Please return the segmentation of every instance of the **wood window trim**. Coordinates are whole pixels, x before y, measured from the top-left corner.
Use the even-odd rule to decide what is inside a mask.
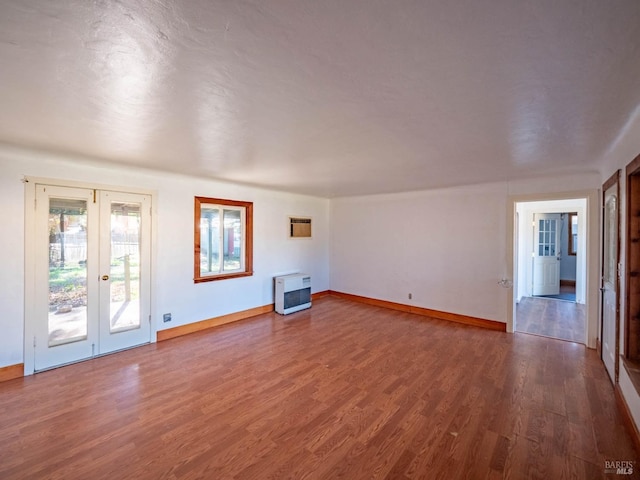
[[[240,201],[207,197],[196,196],[194,202],[194,283],[201,283],[249,276],[253,276],[253,202]],[[202,276],[200,269],[200,262],[201,246],[200,242],[201,234],[200,226],[201,214],[201,208],[203,204],[222,205],[245,208],[245,223],[243,239],[244,245],[244,271]]]
[[[578,216],[577,212],[568,213],[568,249],[567,254],[571,256],[577,256],[577,245],[574,245],[573,238],[573,229],[572,224],[573,226],[572,218]]]

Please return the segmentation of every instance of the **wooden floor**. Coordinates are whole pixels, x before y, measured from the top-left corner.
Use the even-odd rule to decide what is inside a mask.
[[[517,305],[516,312],[515,330],[519,332],[528,333],[582,343],[586,343],[585,320],[585,305],[568,301],[536,297],[523,297]]]
[[[510,478],[571,479],[605,478],[605,460],[639,461],[615,403],[613,388],[595,351],[578,344],[529,335],[504,333],[435,320],[326,296],[315,302],[312,309],[285,317],[272,314],[0,384],[0,479],[12,479],[363,479],[367,478],[484,479]]]

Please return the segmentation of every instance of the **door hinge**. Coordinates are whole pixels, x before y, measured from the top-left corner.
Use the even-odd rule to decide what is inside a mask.
[[[35,349],[36,345],[36,336],[34,336],[33,339],[33,346]]]
[[[96,189],[93,189],[93,201],[94,205],[96,203],[96,199],[97,191]]]
[[[148,318],[149,323],[151,324],[151,315],[149,315]]]

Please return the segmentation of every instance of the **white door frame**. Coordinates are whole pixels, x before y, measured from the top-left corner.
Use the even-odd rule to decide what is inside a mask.
[[[151,344],[156,342],[157,324],[155,320],[155,296],[156,288],[154,278],[156,259],[156,235],[157,227],[156,204],[157,192],[152,190],[128,187],[38,177],[25,176],[23,180],[25,187],[25,239],[24,316],[23,320],[24,330],[24,376],[33,375],[35,367],[35,350],[33,344],[35,333],[35,302],[31,301],[34,297],[36,277],[35,266],[36,251],[35,220],[36,184],[43,184],[53,186],[103,190],[126,193],[132,193],[150,196],[151,200],[151,271],[150,286],[151,290],[150,301],[151,326],[150,339]]]
[[[516,275],[517,258],[515,258],[517,237],[516,210],[516,204],[522,202],[549,201],[555,200],[586,199],[586,214],[584,220],[584,225],[586,250],[585,263],[586,261],[585,307],[587,315],[586,344],[588,348],[595,348],[598,327],[599,295],[599,246],[600,242],[599,227],[600,216],[599,205],[600,190],[584,190],[573,192],[565,192],[549,194],[517,195],[509,196],[507,204],[507,255],[506,262],[508,271],[513,275],[513,288],[511,294],[507,295],[506,314],[508,332],[513,332],[518,286],[518,279]]]

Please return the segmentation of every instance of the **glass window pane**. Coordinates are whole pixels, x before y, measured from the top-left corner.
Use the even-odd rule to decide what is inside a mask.
[[[87,204],[85,200],[50,198],[48,222],[49,226],[49,294],[48,339],[49,347],[86,339],[87,334]]]
[[[539,247],[539,253],[538,255],[540,256],[544,256],[544,246],[541,244]]]
[[[127,204],[114,201],[111,205],[111,244],[110,267],[110,332],[134,329],[140,327],[140,216],[141,209],[140,204]]]
[[[217,207],[209,207],[203,206],[201,210],[200,240],[200,267],[201,275],[208,275],[220,273],[219,243],[220,229],[220,213]]]
[[[550,230],[551,232],[555,232],[556,228],[556,222],[557,221],[554,220],[550,221]]]
[[[223,271],[235,271],[241,269],[241,248],[242,244],[241,239],[241,212],[238,210],[228,210],[224,209],[224,215],[223,249],[224,255],[224,262]]]

